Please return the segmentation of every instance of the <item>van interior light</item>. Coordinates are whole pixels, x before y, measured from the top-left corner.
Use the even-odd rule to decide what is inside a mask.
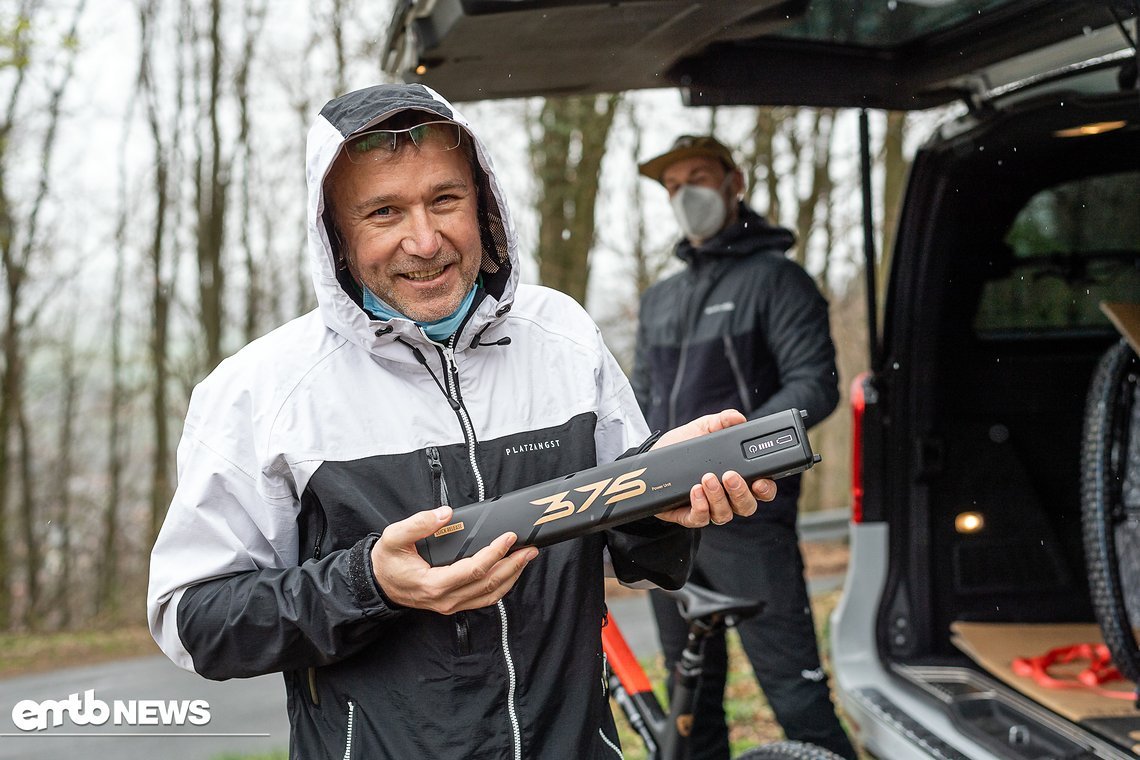
[[[1060,137],[1076,137],[1096,135],[1120,129],[1126,126],[1128,122],[1123,120],[1118,121],[1111,121],[1090,123],[1055,131],[1053,136]]]
[[[974,534],[982,531],[985,525],[985,521],[984,516],[979,512],[969,511],[958,514],[955,518],[955,529],[960,534]]]

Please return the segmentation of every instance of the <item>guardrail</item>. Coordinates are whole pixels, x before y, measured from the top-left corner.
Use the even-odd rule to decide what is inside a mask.
[[[844,540],[848,537],[850,510],[847,506],[831,509],[800,513],[797,524],[801,540],[807,542],[816,542]]]

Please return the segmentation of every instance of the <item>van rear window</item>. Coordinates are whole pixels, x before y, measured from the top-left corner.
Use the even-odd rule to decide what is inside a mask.
[[[1017,215],[1005,237],[1004,261],[996,261],[983,288],[974,328],[980,334],[1011,331],[1055,332],[1110,326],[1099,307],[1100,301],[1140,302],[1140,171],[1081,178],[1045,189],[1032,196]]]

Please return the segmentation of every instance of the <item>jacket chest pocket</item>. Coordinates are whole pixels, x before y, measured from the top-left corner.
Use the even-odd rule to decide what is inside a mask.
[[[442,461],[438,448],[433,446],[426,449],[425,454],[430,475],[433,503],[433,507],[448,505],[449,501],[448,490],[443,468]],[[460,612],[450,616],[453,631],[455,651],[458,656],[465,656],[471,654],[472,650],[471,637],[471,627],[466,612]]]

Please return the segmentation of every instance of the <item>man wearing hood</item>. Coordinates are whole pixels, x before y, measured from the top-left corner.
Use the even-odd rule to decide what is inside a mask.
[[[830,337],[827,304],[810,276],[784,253],[796,242],[790,230],[772,226],[743,202],[744,179],[728,148],[711,136],[681,136],[667,152],[638,166],[641,174],[664,185],[684,237],[675,248],[686,268],[646,289],[641,301],[633,389],[651,428],[667,429],[698,419],[713,410],[732,407],[754,419],[789,407],[806,411],[808,424],[817,424],[833,411],[839,399],[834,350]],[[817,744],[850,759],[856,755],[836,716],[819,658],[796,529],[799,475],[783,479],[777,498],[750,516],[705,530],[691,580],[727,595],[764,600],[763,613],[741,623],[738,629],[745,652],[780,725],[790,739]],[[727,657],[723,635],[707,643],[705,665],[694,714],[691,758],[728,760],[729,746],[723,704]],[[672,600],[658,592],[651,597],[669,672],[685,645],[687,630]]]
[[[747,485],[736,473],[708,475],[690,490],[691,505],[544,549],[510,550],[517,537],[508,532],[472,557],[434,569],[418,555],[415,544],[448,523],[453,508],[744,421],[740,412],[722,411],[651,438],[626,380],[584,310],[562,293],[519,284],[517,239],[486,149],[451,105],[422,85],[383,85],[347,94],[327,103],[310,131],[308,143],[308,238],[319,308],[250,344],[223,363],[194,390],[178,453],[179,485],[152,554],[147,616],[155,639],[176,664],[216,680],[282,671],[287,686],[292,758],[607,758],[620,756],[602,671],[603,551],[608,551],[617,577],[677,588],[686,577],[696,545],[696,527],[750,513],[777,490],[770,480]]]

